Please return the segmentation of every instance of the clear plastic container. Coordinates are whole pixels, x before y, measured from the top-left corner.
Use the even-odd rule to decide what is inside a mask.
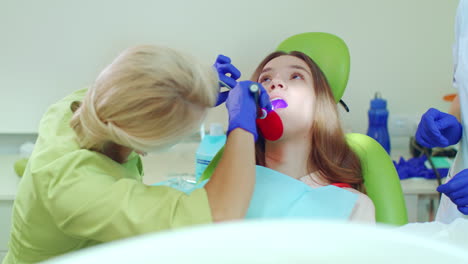
[[[196,181],[198,181],[206,168],[211,161],[220,149],[223,147],[226,142],[226,136],[223,130],[222,124],[218,123],[212,123],[210,126],[210,131],[208,135],[204,135],[196,152],[196,158],[195,175]]]

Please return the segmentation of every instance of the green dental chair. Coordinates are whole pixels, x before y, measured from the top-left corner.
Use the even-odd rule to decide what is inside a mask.
[[[408,223],[406,207],[399,178],[396,170],[390,157],[381,145],[372,138],[363,134],[351,133],[346,135],[347,142],[350,146],[360,158],[366,190],[368,195],[375,205],[376,213],[376,221],[379,223],[395,225],[403,225]],[[285,40],[278,46],[277,50],[286,52],[295,51],[300,51],[306,54],[314,60],[325,74],[333,93],[336,102],[339,103],[346,87],[349,75],[350,67],[350,57],[348,49],[343,40],[336,36],[328,33],[316,32],[311,32],[295,35]],[[201,180],[209,178],[213,172],[222,155],[222,148],[209,165],[203,174]]]

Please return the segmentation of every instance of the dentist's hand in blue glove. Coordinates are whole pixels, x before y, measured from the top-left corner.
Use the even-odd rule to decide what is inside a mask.
[[[228,135],[233,129],[240,128],[253,134],[256,142],[258,136],[256,127],[257,109],[257,104],[255,101],[255,95],[250,90],[250,85],[258,85],[259,89],[258,104],[259,108],[265,108],[268,112],[272,110],[272,106],[268,94],[261,84],[250,81],[242,81],[237,83],[237,84],[232,90],[228,91],[228,95],[226,101],[226,105],[229,116],[229,125],[227,133]]]
[[[237,79],[241,77],[241,72],[231,63],[231,59],[229,57],[219,54],[213,66],[216,70],[218,74],[219,84],[220,82],[220,87],[225,87],[231,89],[237,85]],[[228,92],[221,92],[219,95],[218,101],[216,104],[216,106],[220,104],[226,100]]]
[[[462,126],[454,116],[443,112],[441,112],[434,108],[430,108],[422,117],[417,129],[416,136],[416,141],[421,145],[428,148],[439,147],[446,147],[457,143],[460,139],[462,135]]]
[[[464,169],[453,177],[451,180],[444,184],[439,186],[436,191],[443,193],[450,198],[453,203],[457,205],[459,211],[465,215],[468,215],[468,169]]]

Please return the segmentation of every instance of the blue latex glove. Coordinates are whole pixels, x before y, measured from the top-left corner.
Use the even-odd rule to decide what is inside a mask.
[[[416,141],[421,145],[428,148],[439,147],[446,147],[457,143],[460,139],[462,135],[462,126],[454,116],[446,113],[441,112],[434,108],[430,108],[422,117],[417,129],[416,136]]]
[[[443,193],[450,198],[453,203],[457,205],[459,211],[464,214],[468,216],[468,169],[464,169],[453,177],[452,179],[445,184],[441,185],[436,190]]]
[[[256,127],[257,109],[260,108],[265,108],[268,112],[272,110],[272,106],[268,94],[261,84],[250,81],[241,81],[231,90],[227,92],[226,106],[229,114],[229,125],[227,133],[228,134],[233,130],[237,128],[243,129],[253,134],[256,142],[258,136]],[[255,102],[256,95],[250,91],[250,86],[253,84],[257,84],[259,88],[258,102]]]
[[[233,65],[231,64],[231,60],[229,57],[219,54],[213,66],[216,70],[218,74],[219,84],[220,82],[220,87],[225,87],[231,89],[237,85],[237,79],[241,77],[241,72]],[[226,100],[228,92],[223,92],[219,94],[218,103],[217,101],[216,106],[220,104]]]

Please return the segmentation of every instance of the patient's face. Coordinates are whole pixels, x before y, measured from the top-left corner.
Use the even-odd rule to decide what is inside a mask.
[[[313,116],[312,107],[314,103],[314,96],[312,74],[307,64],[302,60],[296,57],[287,55],[283,55],[272,60],[266,64],[258,80],[268,92],[275,110],[282,119],[284,126],[284,130],[283,139],[292,136],[308,136],[312,124]]]

